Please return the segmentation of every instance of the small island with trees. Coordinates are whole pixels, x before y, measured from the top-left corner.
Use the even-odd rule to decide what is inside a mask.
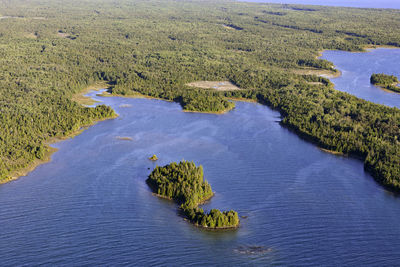
[[[393,75],[389,75],[381,73],[382,74],[372,74],[370,80],[370,82],[374,85],[378,86],[384,89],[398,93],[400,93],[400,89],[399,85],[398,87],[399,81],[397,77]]]
[[[173,200],[179,204],[183,213],[188,220],[196,226],[208,229],[236,229],[239,225],[239,218],[238,213],[232,210],[222,212],[217,209],[213,209],[207,214],[198,206],[212,197],[213,193],[210,184],[203,178],[203,169],[201,165],[198,167],[192,162],[182,161],[179,163],[174,162],[162,167],[157,166],[151,173],[146,181],[149,186],[157,196],[168,199]]]
[[[154,153],[150,158],[149,156],[149,160],[153,161],[157,161],[158,159],[158,158]]]

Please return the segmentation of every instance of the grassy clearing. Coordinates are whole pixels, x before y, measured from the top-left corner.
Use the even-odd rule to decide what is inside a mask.
[[[213,89],[219,91],[227,91],[240,90],[240,88],[228,81],[198,81],[196,82],[192,82],[185,85],[187,85],[191,87],[194,87],[208,89]]]

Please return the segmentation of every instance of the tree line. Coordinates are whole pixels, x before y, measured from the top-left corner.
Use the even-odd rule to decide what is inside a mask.
[[[387,75],[382,73],[380,74],[372,74],[370,78],[370,82],[375,85],[379,86],[388,90],[400,93],[400,88],[398,85],[399,82],[397,77],[393,75]]]

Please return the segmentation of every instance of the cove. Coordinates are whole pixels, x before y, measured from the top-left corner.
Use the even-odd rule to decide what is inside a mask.
[[[151,265],[201,264],[226,265],[357,265],[361,264],[394,265],[398,263],[400,244],[400,199],[382,188],[364,171],[362,162],[349,158],[334,156],[303,140],[279,124],[280,115],[264,105],[239,101],[235,110],[223,115],[184,113],[178,104],[159,100],[98,97],[91,93],[92,97],[112,107],[120,116],[115,119],[101,122],[74,138],[55,144],[59,150],[53,154],[51,162],[40,166],[26,177],[0,186],[0,253],[3,265]],[[232,232],[210,232],[192,226],[178,216],[175,203],[154,197],[144,181],[156,164],[162,165],[183,159],[204,165],[204,177],[212,184],[215,195],[203,208],[233,209],[248,218],[241,218],[241,228]],[[155,153],[160,159],[155,163],[147,159]],[[120,136],[132,138],[124,140]]]
[[[400,62],[400,49],[390,48],[378,48],[376,49],[368,49],[368,52],[349,52],[330,50],[323,52],[321,59],[325,59],[333,62],[336,68],[341,71],[342,75],[336,78],[331,78],[331,81],[335,84],[335,89],[349,93],[358,97],[375,103],[387,105],[387,106],[400,108],[400,94],[386,91],[375,86],[370,83],[370,78],[373,73],[383,73],[393,75],[400,77],[400,70],[397,63]]]

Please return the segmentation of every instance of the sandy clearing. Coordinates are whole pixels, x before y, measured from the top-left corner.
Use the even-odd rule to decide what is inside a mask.
[[[193,87],[208,89],[212,89],[220,91],[224,91],[241,90],[241,89],[232,83],[228,81],[198,81],[196,82],[192,82],[185,85],[187,85]]]
[[[341,72],[340,71],[336,72],[328,70],[318,69],[295,69],[291,70],[292,73],[300,75],[313,75],[320,76],[328,78],[333,78],[341,76]]]

